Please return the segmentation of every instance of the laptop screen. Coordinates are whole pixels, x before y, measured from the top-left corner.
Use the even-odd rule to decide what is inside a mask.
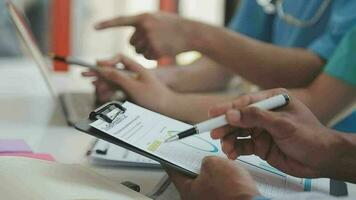
[[[32,57],[35,61],[40,71],[53,98],[57,97],[53,86],[50,80],[50,69],[47,64],[42,53],[41,52],[36,42],[32,32],[23,13],[10,1],[12,0],[6,0],[6,4],[11,17],[12,22],[13,22],[20,37],[24,43],[26,48]]]

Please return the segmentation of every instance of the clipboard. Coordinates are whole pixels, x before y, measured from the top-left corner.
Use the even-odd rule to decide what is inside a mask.
[[[198,175],[196,173],[179,166],[157,156],[145,151],[138,148],[124,141],[117,138],[90,126],[90,124],[98,119],[101,119],[109,123],[111,123],[114,119],[116,117],[125,112],[126,108],[123,107],[120,102],[114,101],[105,104],[90,113],[88,119],[82,120],[75,124],[75,128],[80,131],[86,133],[95,137],[101,139],[129,150],[149,158],[158,162],[163,166],[169,167],[174,169],[190,177],[194,178]],[[113,118],[108,117],[108,113],[114,110],[114,109],[118,109],[117,115]]]
[[[89,118],[81,121],[76,124],[75,127],[78,130],[84,132],[93,136],[124,148],[149,158],[158,162],[162,165],[169,167],[178,171],[190,177],[195,178],[198,174],[182,167],[164,159],[160,157],[145,151],[137,147],[117,138],[90,126],[90,124],[98,119],[101,119],[109,123],[113,122],[116,117],[120,116],[120,114],[125,113],[126,109],[122,106],[120,102],[111,102],[106,104],[105,104],[94,111],[90,113]],[[334,196],[343,196],[347,195],[347,189],[346,184],[340,181],[333,181],[333,179],[330,183],[330,194]],[[109,116],[107,115],[110,113],[117,108],[116,114]]]

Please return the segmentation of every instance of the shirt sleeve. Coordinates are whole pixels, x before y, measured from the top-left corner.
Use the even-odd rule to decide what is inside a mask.
[[[355,10],[356,6],[356,1],[344,0],[336,0],[338,1],[333,1],[330,15],[330,19],[327,26],[327,29],[324,34],[314,41],[308,48],[317,54],[323,59],[327,60],[331,57],[343,36],[356,24],[356,14]]]
[[[230,22],[228,27],[231,30],[255,39],[266,42],[271,42],[272,28],[272,24],[274,17],[273,15],[269,15],[265,14],[262,8],[257,4],[255,0],[242,0],[238,12],[234,16]]]
[[[356,25],[343,39],[334,54],[329,61],[324,69],[324,72],[329,75],[342,81],[353,86],[356,86],[356,58],[355,54],[356,50]]]

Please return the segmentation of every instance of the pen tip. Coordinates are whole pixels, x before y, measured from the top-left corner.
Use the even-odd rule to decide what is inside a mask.
[[[167,143],[172,142],[177,140],[177,137],[176,136],[172,136],[164,140],[164,143]]]

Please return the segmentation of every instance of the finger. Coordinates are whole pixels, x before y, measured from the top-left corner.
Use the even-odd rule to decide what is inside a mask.
[[[105,102],[110,100],[114,93],[110,86],[106,83],[102,81],[94,81],[93,84],[95,85],[96,93],[97,98],[102,102]]]
[[[136,30],[130,39],[130,44],[134,46],[141,40],[146,40],[146,38],[144,32],[137,29]]]
[[[225,136],[232,133],[236,134],[239,137],[246,137],[250,135],[250,132],[247,130],[239,128],[236,128],[229,125],[228,125],[212,130],[210,134],[212,139],[221,139]]]
[[[271,148],[274,144],[273,140],[272,140],[271,136],[268,132],[264,131],[261,133],[257,134],[253,136],[254,146],[255,146],[255,150],[254,154],[265,160],[270,152]],[[259,131],[258,129],[257,131]]]
[[[244,95],[242,100],[245,101],[242,103],[248,103],[245,105],[247,105],[258,102],[259,101],[275,96],[281,94],[286,94],[289,92],[285,89],[281,88],[277,88],[277,89],[266,90],[264,91],[253,93],[246,95]]]
[[[184,194],[185,194],[188,189],[189,188],[190,188],[192,183],[192,179],[178,172],[173,169],[166,167],[165,168],[165,169],[167,173],[179,192],[179,193]]]
[[[113,83],[117,86],[120,86],[123,90],[128,91],[132,90],[135,84],[136,84],[133,79],[121,73],[117,70],[112,68],[103,68],[103,69],[99,71],[101,77]]]
[[[222,127],[212,130],[210,134],[210,135],[212,139],[220,139],[224,137],[226,135],[232,132],[235,128],[231,126],[227,125]]]
[[[147,46],[147,42],[144,40],[140,40],[142,41],[139,41],[134,45],[136,53],[140,54],[144,54],[146,52]]]
[[[137,15],[133,16],[123,16],[117,17],[113,19],[107,20],[99,23],[95,25],[95,29],[98,30],[107,29],[107,28],[125,26],[136,26],[140,19],[141,19],[141,15]]]
[[[113,67],[117,65],[117,64],[121,62],[121,55],[117,55],[115,56],[110,59],[104,60],[99,60],[97,61],[97,65],[98,65],[102,67]]]
[[[246,155],[250,155],[254,154],[254,148],[255,150],[254,143],[251,139],[239,139],[235,141],[234,146],[234,150],[227,154],[228,158],[232,160],[236,160],[239,156]]]
[[[209,109],[209,117],[214,117],[222,115],[226,113],[226,111],[232,108],[233,108],[233,104],[231,102],[227,102],[227,103],[220,104]]]
[[[152,60],[156,60],[160,58],[161,57],[163,56],[161,55],[154,50],[151,46],[146,46],[145,51],[146,52],[143,52],[144,57],[147,59]]]
[[[237,139],[237,135],[235,134],[229,134],[222,138],[222,151],[226,154],[228,155],[230,153],[234,150],[235,143]]]
[[[88,71],[80,73],[83,75],[81,76],[88,77],[97,77],[98,75],[98,73],[93,71]]]
[[[229,110],[226,115],[226,118],[229,124],[233,126],[237,126],[243,128],[254,128],[256,127],[266,129],[273,137],[278,136],[284,136],[280,134],[288,132],[292,125],[290,124],[288,120],[284,118],[280,113],[259,109],[255,107],[247,107],[239,110]]]
[[[145,68],[141,65],[128,57],[123,55],[119,55],[121,63],[125,66],[125,68],[131,71],[141,73],[139,74],[144,73],[145,73]]]

